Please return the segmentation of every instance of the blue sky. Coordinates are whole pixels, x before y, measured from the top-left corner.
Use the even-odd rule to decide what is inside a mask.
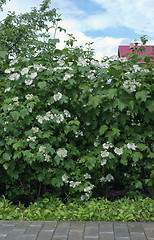
[[[65,28],[68,33],[72,33],[78,41],[78,45],[88,42],[94,42],[93,46],[96,53],[96,57],[100,59],[101,57],[105,56],[109,56],[117,54],[119,44],[120,45],[127,45],[135,39],[140,37],[145,34],[146,34],[149,40],[149,44],[154,44],[154,0],[52,0],[51,8],[56,8],[58,13],[61,14],[62,22],[61,20],[60,26]],[[42,0],[11,0],[10,2],[8,1],[6,6],[4,7],[4,11],[1,15],[1,19],[5,17],[8,10],[13,11],[17,13],[29,11],[33,7],[38,7]],[[68,37],[63,33],[57,33],[57,38],[60,38],[61,40],[59,47],[63,47],[63,40]]]

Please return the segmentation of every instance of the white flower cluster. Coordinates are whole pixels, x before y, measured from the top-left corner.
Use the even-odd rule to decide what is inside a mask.
[[[25,82],[26,85],[28,86],[32,84],[33,82],[33,80],[31,79],[26,79]]]
[[[16,73],[14,73],[9,76],[9,80],[14,81],[14,80],[18,80],[20,78],[20,74]]]
[[[19,98],[17,97],[15,97],[11,99],[15,102],[18,102],[19,100]]]
[[[102,144],[102,145],[104,149],[114,148],[113,147],[113,145],[109,142],[105,143]]]
[[[84,175],[85,179],[91,179],[91,175],[87,173],[85,174]]]
[[[38,122],[42,124],[44,120],[48,121],[51,120],[55,119],[55,120],[58,124],[62,122],[63,122],[64,118],[63,114],[53,114],[49,111],[48,111],[45,116],[38,115],[36,118]]]
[[[84,201],[90,200],[89,199],[90,197],[88,193],[85,193],[85,194],[81,196],[81,200]]]
[[[32,127],[32,129],[33,133],[37,133],[39,130],[39,128],[37,127]]]
[[[59,157],[63,157],[63,158],[67,156],[67,150],[64,148],[60,148],[59,150],[58,148],[57,154]]]
[[[84,192],[86,192],[90,193],[90,192],[94,187],[94,185],[90,184],[90,185],[84,188]]]
[[[6,88],[4,92],[9,92],[11,89],[11,87],[7,87],[9,88]]]
[[[28,94],[24,97],[28,100],[29,100],[33,98],[35,96],[32,94]]]
[[[62,94],[59,92],[53,96],[54,101],[58,101],[62,98]]]
[[[65,174],[62,176],[62,181],[66,183],[70,182],[69,181],[68,179],[70,178]]]
[[[131,92],[135,92],[136,90],[136,86],[139,87],[141,86],[141,83],[137,82],[134,80],[126,80],[125,82],[124,80],[123,86],[128,89],[130,89]]]
[[[22,76],[26,74],[28,74],[30,67],[25,68],[27,67],[23,68],[21,71],[21,74]]]
[[[83,58],[81,56],[80,58],[79,56],[77,65],[80,66],[84,67],[88,65],[87,61]]]
[[[141,70],[141,67],[138,65],[133,65],[133,69],[135,73],[136,73],[136,72]]]
[[[101,151],[101,155],[104,159],[104,157],[108,157],[109,156],[109,152],[105,150],[106,151]]]
[[[36,136],[32,137],[33,136],[29,136],[27,139],[27,141],[31,141],[35,142],[36,138]]]
[[[75,181],[70,181],[69,184],[69,186],[75,188],[75,187],[80,185],[81,183],[81,181],[73,182]]]
[[[69,186],[74,188],[80,185],[81,183],[81,181],[76,181],[78,182],[72,181],[67,180],[70,178],[65,174],[62,176],[62,181],[66,183],[69,183]]]
[[[108,162],[106,161],[108,160],[104,159],[102,160],[101,161],[101,165],[103,166]]]
[[[136,150],[137,146],[136,147],[135,143],[127,143],[127,145],[126,145],[128,149]]]
[[[10,69],[5,69],[5,71],[4,72],[8,74],[11,74],[9,73],[14,72],[15,68],[8,68]]]
[[[118,155],[124,154],[123,153],[123,148],[117,148],[117,146],[114,150],[114,152]]]
[[[75,75],[73,74],[71,74],[65,73],[65,75],[63,79],[65,80],[63,81],[66,81]]]
[[[44,153],[46,149],[46,147],[44,146],[40,146],[39,148],[39,152],[40,152]]]
[[[50,155],[46,154],[44,154],[44,159],[46,162],[50,162]]]
[[[56,117],[56,121],[59,125],[59,123],[63,122],[64,118],[65,117],[61,114],[54,114],[55,119]]]
[[[101,177],[100,179],[100,182],[108,182],[106,181],[110,182],[115,179],[114,178],[111,174],[109,174],[105,177]]]
[[[67,118],[71,117],[70,112],[68,110],[64,110],[64,113],[66,117]]]
[[[75,137],[78,138],[79,136],[83,136],[83,133],[80,129],[79,131],[75,133]]]

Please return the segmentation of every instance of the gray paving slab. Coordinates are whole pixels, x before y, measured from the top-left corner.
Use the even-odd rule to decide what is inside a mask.
[[[142,222],[129,222],[127,223],[119,222],[65,222],[49,221],[45,222],[41,221],[0,221],[0,240],[154,240],[154,222],[140,223]]]
[[[99,240],[114,240],[115,238],[114,237],[114,233],[112,232],[101,232],[99,236]]]
[[[68,238],[68,240],[82,240],[83,238],[83,232],[74,231],[70,231]]]
[[[7,240],[20,240],[20,239],[23,235],[24,234],[24,230],[12,230],[8,235],[6,239]]]
[[[130,236],[131,234],[131,239],[134,240],[147,240],[147,239],[144,233],[140,233],[136,232],[138,233],[131,233]]]
[[[104,223],[100,223],[99,231],[102,233],[113,233],[113,223],[106,223],[102,222]]]
[[[37,238],[37,240],[51,240],[53,235],[53,231],[43,230],[41,230],[38,235]]]
[[[121,228],[115,228],[114,230],[116,239],[117,238],[129,238],[130,236],[128,229],[128,228],[123,227],[125,228],[119,227]]]
[[[144,230],[147,237],[148,238],[153,238],[154,240],[154,227],[152,228],[145,228]]]

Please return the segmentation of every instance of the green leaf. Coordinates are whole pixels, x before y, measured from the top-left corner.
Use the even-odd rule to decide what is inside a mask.
[[[12,111],[11,114],[11,115],[14,120],[14,121],[18,121],[19,117],[20,117],[20,113],[16,111]]]
[[[40,82],[38,82],[38,86],[40,89],[44,89],[46,86],[46,82],[44,81]]]
[[[120,130],[116,128],[112,128],[113,134],[114,135],[118,136],[116,137],[120,136]]]
[[[4,160],[9,161],[11,158],[12,154],[10,153],[4,153],[2,156]]]
[[[26,109],[22,109],[20,112],[21,117],[23,118],[27,115],[29,115],[29,111]]]
[[[146,102],[146,106],[150,112],[154,112],[154,101],[150,100]]]
[[[0,56],[1,58],[5,58],[8,53],[7,51],[0,51]]]
[[[142,189],[143,185],[142,187],[142,182],[138,180],[135,182],[135,187],[139,189]]]
[[[142,159],[143,156],[142,155],[140,152],[134,152],[136,153],[132,153],[132,156],[135,163],[138,162],[139,159]]]
[[[108,90],[107,92],[107,96],[109,99],[113,99],[116,95],[117,97],[117,89],[112,89],[112,88]]]
[[[136,93],[136,99],[138,100],[142,100],[144,103],[146,100],[149,96],[148,97],[149,91],[145,90],[143,90]]]
[[[95,108],[100,104],[102,100],[100,95],[95,95],[97,96],[90,96],[89,99],[88,105],[93,106]]]
[[[124,154],[123,156],[122,154],[121,159],[120,161],[122,165],[127,166],[128,162],[127,158]]]
[[[99,134],[102,135],[105,133],[108,128],[106,125],[102,125],[99,130]]]

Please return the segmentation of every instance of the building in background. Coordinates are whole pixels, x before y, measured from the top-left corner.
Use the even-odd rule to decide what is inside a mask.
[[[118,55],[120,58],[123,57],[127,57],[128,60],[129,58],[130,57],[126,54],[134,53],[133,52],[139,56],[148,55],[150,54],[150,58],[151,56],[150,60],[154,62],[154,46],[135,46],[132,44],[129,45],[131,46],[119,46],[118,51]],[[138,48],[145,49],[145,52],[144,50],[140,51],[137,51],[140,49]],[[142,60],[140,60],[137,62],[144,63],[144,61]],[[141,58],[139,57],[138,57],[139,59]]]

